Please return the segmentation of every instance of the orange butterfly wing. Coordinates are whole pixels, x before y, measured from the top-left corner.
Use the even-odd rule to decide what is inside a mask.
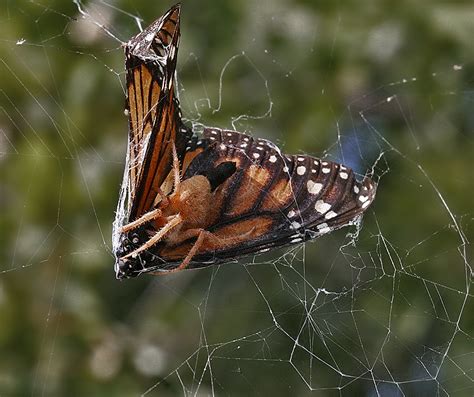
[[[127,99],[126,108],[129,114],[129,149],[127,165],[129,176],[128,182],[130,210],[129,221],[141,216],[152,208],[158,194],[159,189],[171,171],[172,155],[172,143],[176,145],[177,153],[182,153],[191,133],[182,123],[178,100],[175,93],[175,77],[176,61],[180,32],[179,27],[180,5],[171,8],[167,13],[145,30],[130,40],[125,46],[127,77]]]

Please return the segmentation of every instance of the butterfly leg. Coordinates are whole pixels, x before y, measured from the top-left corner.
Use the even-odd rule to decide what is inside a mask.
[[[144,244],[135,250],[128,254],[123,257],[123,260],[136,255],[146,250],[158,242],[170,231],[175,227],[179,225],[183,220],[181,216],[177,214],[161,229],[154,235]]]

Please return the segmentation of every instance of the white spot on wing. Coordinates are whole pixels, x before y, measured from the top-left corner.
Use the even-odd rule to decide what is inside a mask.
[[[342,179],[347,179],[348,177],[348,173],[344,172],[340,172],[339,175]]]
[[[271,163],[275,163],[277,161],[277,157],[275,155],[271,155],[269,159],[269,160]]]
[[[294,229],[298,229],[302,226],[301,225],[299,222],[295,221],[293,223],[292,221],[291,227]]]
[[[328,225],[327,223],[322,223],[317,226],[317,227],[320,233],[327,233],[331,231],[331,229]]]
[[[358,194],[359,192],[359,187],[356,185],[354,185],[353,189],[354,193]]]
[[[300,175],[304,175],[306,171],[306,167],[304,166],[298,166],[297,169],[297,174]]]
[[[322,200],[318,200],[315,205],[315,210],[320,213],[322,214],[327,212],[331,207],[331,204],[327,203],[326,203]]]
[[[316,183],[311,180],[308,180],[307,183],[307,188],[309,193],[312,194],[318,194],[321,190],[323,186],[321,183]]]
[[[297,213],[293,210],[290,210],[288,213],[288,217],[291,218],[295,216],[296,214]]]
[[[331,170],[330,168],[322,168],[322,172],[325,174],[329,173]]]
[[[331,219],[337,216],[337,213],[333,211],[330,211],[325,214],[325,219]]]
[[[258,159],[260,156],[260,154],[258,153],[253,153],[253,157],[256,159]]]

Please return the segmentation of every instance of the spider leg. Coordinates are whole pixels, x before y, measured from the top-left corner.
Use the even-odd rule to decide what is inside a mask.
[[[144,244],[135,250],[128,254],[121,259],[126,259],[130,257],[134,256],[146,250],[158,242],[170,231],[175,227],[180,224],[183,220],[179,213],[177,214],[160,230],[154,235]]]
[[[176,192],[180,183],[181,179],[180,170],[180,166],[175,145],[173,140],[172,145],[173,164],[174,178],[174,192]]]
[[[163,212],[159,209],[155,209],[146,213],[142,216],[134,221],[129,223],[125,225],[121,228],[122,233],[125,233],[136,228],[145,223],[155,219],[161,216]]]
[[[215,240],[221,240],[211,233],[203,229],[191,229],[186,231],[186,239],[193,237],[197,234],[198,235],[197,239],[185,258],[179,266],[173,269],[154,273],[158,275],[163,275],[173,273],[185,269],[201,247],[205,240],[207,238]]]
[[[173,269],[155,272],[152,274],[163,275],[180,271],[187,267],[192,259],[198,252],[206,240],[212,245],[219,247],[224,247],[227,245],[232,245],[251,235],[255,230],[255,226],[253,228],[239,236],[227,238],[220,238],[213,234],[213,233],[203,229],[188,229],[180,235],[180,242],[184,241],[197,236],[197,239],[185,258],[179,266]]]

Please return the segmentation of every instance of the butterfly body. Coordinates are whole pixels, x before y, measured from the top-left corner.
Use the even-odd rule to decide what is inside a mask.
[[[241,256],[264,252],[273,248],[302,242],[357,222],[375,197],[376,185],[367,177],[361,182],[357,181],[353,172],[344,165],[304,155],[293,156],[285,155],[271,142],[231,130],[207,128],[200,134],[196,134],[182,123],[177,97],[174,92],[177,45],[179,41],[179,6],[175,6],[143,32],[126,44],[128,103],[130,122],[129,146],[123,184],[113,232],[114,252],[117,259],[115,269],[118,278],[134,277],[142,273],[163,274],[188,268],[194,268],[232,261]]]

